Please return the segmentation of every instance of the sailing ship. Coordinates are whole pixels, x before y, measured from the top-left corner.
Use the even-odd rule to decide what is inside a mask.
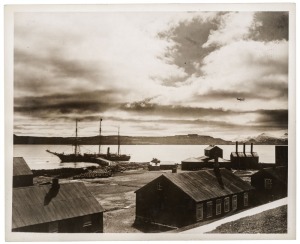
[[[101,153],[101,125],[102,119],[100,119],[99,141],[99,152],[94,154],[90,153],[80,154],[79,150],[78,135],[78,131],[77,127],[78,121],[76,118],[75,140],[74,143],[74,153],[69,154],[53,152],[49,150],[46,150],[47,152],[52,154],[55,155],[60,158],[61,162],[87,162],[96,163],[104,165],[108,165],[108,163],[100,159],[105,159],[111,161],[129,161],[130,159],[130,155],[122,154],[120,154],[120,140],[119,129],[118,132],[118,153],[116,154],[112,153],[111,155],[110,150],[109,146],[106,154]]]
[[[118,149],[117,153],[110,153],[110,147],[107,148],[107,153],[101,153],[101,137],[102,139],[101,132],[101,125],[102,119],[100,119],[99,139],[99,148],[98,153],[92,154],[85,153],[84,155],[88,156],[89,157],[99,157],[103,158],[107,160],[114,161],[129,161],[131,157],[130,155],[120,153],[120,129],[118,126]]]

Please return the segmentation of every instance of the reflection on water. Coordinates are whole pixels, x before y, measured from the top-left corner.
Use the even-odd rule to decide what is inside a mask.
[[[163,161],[173,161],[179,163],[183,160],[190,157],[198,157],[204,155],[204,150],[208,145],[121,145],[121,153],[127,154],[131,154],[131,162],[148,162],[152,160],[152,158],[157,158]],[[72,153],[73,151],[72,147],[67,145],[14,145],[14,157],[23,157],[26,161],[31,169],[49,169],[67,167],[72,167],[77,168],[91,166],[96,166],[98,164],[77,162],[73,163],[60,163],[60,159],[56,156],[46,152],[46,149],[56,152]],[[254,151],[258,153],[260,162],[267,163],[275,163],[275,145],[254,145]],[[235,151],[235,145],[219,145],[223,150],[223,157],[226,159],[230,159],[230,153]],[[81,153],[93,153],[98,151],[98,145],[85,145],[80,147],[81,149]],[[109,146],[111,153],[117,152],[117,145],[103,145],[101,148],[101,152],[106,152]],[[246,145],[246,151],[250,151],[250,146]],[[241,144],[239,147],[239,151],[243,150]]]

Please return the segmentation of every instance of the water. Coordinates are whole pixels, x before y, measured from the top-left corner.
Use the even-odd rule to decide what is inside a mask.
[[[152,158],[157,158],[162,161],[171,161],[179,163],[183,160],[192,157],[198,157],[204,155],[204,150],[208,145],[121,145],[121,153],[131,155],[130,162],[148,162],[152,160]],[[73,151],[72,147],[68,145],[14,145],[14,157],[23,157],[26,161],[31,169],[50,169],[66,167],[72,167],[77,168],[91,166],[97,166],[97,164],[89,163],[83,163],[79,162],[75,163],[60,163],[59,157],[46,152],[46,149],[56,152],[72,153]],[[259,157],[259,162],[268,163],[275,163],[275,145],[254,145],[254,151],[258,153]],[[226,159],[230,159],[230,153],[235,151],[235,145],[220,145],[219,147],[223,149],[223,157]],[[84,145],[80,147],[82,153],[91,153],[98,152],[98,145]],[[103,145],[101,148],[101,152],[106,152],[108,146],[109,147],[111,153],[117,152],[117,145]],[[246,145],[246,151],[250,151],[250,146]],[[239,146],[239,151],[243,151],[242,146]]]

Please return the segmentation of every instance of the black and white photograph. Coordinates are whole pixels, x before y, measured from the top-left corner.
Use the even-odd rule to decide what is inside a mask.
[[[198,4],[114,5],[26,5],[8,5],[5,10],[5,39],[6,147],[6,231],[7,239],[25,241],[40,240],[58,240],[61,233],[69,240],[100,240],[125,238],[148,240],[166,235],[171,239],[188,239],[191,235],[195,240],[208,239],[251,239],[254,233],[256,238],[295,239],[295,170],[296,166],[295,131],[295,5],[283,4]]]

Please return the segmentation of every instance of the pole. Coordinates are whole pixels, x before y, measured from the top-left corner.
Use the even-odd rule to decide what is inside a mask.
[[[120,128],[118,126],[118,156],[120,153],[120,137],[119,132]]]
[[[76,123],[75,136],[75,151],[74,152],[76,156],[78,152],[77,151],[77,124],[78,120],[76,118]]]
[[[102,118],[100,118],[100,122],[99,135],[99,153],[98,151],[99,155],[101,151],[101,126]]]

